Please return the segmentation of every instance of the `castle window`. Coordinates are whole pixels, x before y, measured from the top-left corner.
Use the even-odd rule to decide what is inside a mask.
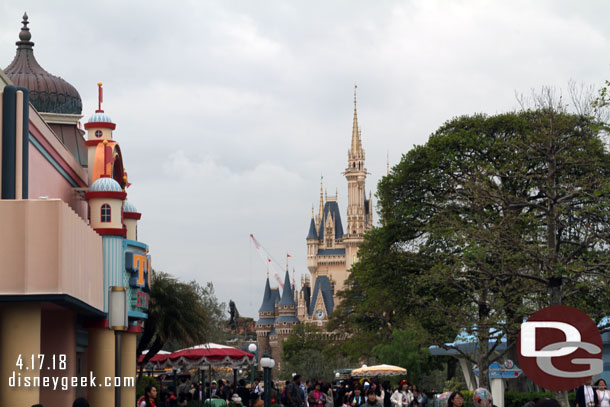
[[[101,222],[103,223],[107,223],[111,222],[111,208],[109,204],[103,204],[101,207]]]
[[[103,134],[101,130],[97,130],[95,131],[95,135],[97,138],[101,138]]]

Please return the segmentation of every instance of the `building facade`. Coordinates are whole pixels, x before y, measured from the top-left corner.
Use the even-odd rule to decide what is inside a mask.
[[[116,126],[101,108],[101,83],[98,107],[81,131],[82,102],[78,91],[66,81],[45,71],[36,60],[27,15],[24,15],[15,58],[0,74],[0,287],[0,405],[11,407],[39,404],[47,406],[71,405],[76,397],[85,396],[93,406],[114,406],[115,385],[99,385],[106,378],[134,378],[136,373],[136,337],[147,314],[150,283],[148,246],[137,239],[137,223],[141,215],[127,199],[128,179],[123,167],[123,156],[113,133]],[[125,386],[120,393],[122,405],[132,405],[135,400],[135,387]],[[110,325],[111,309],[118,312],[124,325]],[[97,386],[83,385],[83,378],[97,377]],[[56,389],[43,383],[56,379],[61,385]]]
[[[265,353],[271,354],[281,368],[282,342],[290,333],[293,326],[300,322],[315,324],[324,328],[338,301],[337,293],[343,289],[351,267],[357,260],[358,249],[364,238],[364,233],[373,226],[373,215],[372,194],[366,195],[366,182],[365,153],[362,143],[362,136],[358,124],[356,93],[354,90],[354,106],[351,142],[347,157],[347,167],[344,173],[348,187],[347,212],[347,230],[344,231],[337,196],[329,197],[324,191],[322,182],[320,188],[320,200],[317,214],[312,214],[306,239],[307,253],[307,265],[310,275],[301,277],[300,289],[292,287],[287,269],[281,297],[278,288],[271,288],[268,275],[264,291],[262,304],[259,310],[259,319],[256,323],[259,358]]]

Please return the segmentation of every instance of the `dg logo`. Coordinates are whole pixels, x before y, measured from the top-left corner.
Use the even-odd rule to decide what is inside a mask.
[[[599,374],[603,371],[602,350],[602,338],[594,322],[584,313],[578,309],[566,306],[551,306],[534,313],[528,320],[521,325],[517,346],[520,365],[525,375],[538,385],[549,390],[557,391],[573,389],[585,383],[589,377]]]

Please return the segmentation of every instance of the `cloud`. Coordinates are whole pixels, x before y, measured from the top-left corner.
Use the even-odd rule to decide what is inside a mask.
[[[599,86],[610,74],[610,27],[605,21],[610,5],[600,0],[583,4],[560,0],[498,2],[482,0],[357,1],[269,1],[262,4],[248,1],[202,2],[193,0],[168,3],[142,0],[95,2],[61,0],[57,2],[8,0],[0,3],[0,66],[7,66],[13,58],[24,7],[29,12],[36,57],[44,68],[74,84],[83,97],[85,117],[92,113],[96,104],[96,81],[104,81],[105,110],[117,124],[116,138],[120,143],[132,184],[128,196],[143,213],[139,236],[151,246],[154,266],[183,278],[214,282],[221,300],[235,299],[241,314],[254,316],[259,305],[266,270],[250,246],[248,235],[252,232],[277,259],[291,252],[297,273],[306,273],[305,240],[313,202],[317,204],[321,172],[330,194],[339,189],[339,203],[345,220],[347,185],[343,176],[351,134],[353,85],[358,83],[358,112],[367,158],[367,188],[372,190],[386,171],[386,156],[393,165],[415,144],[424,143],[429,134],[454,115],[511,110],[516,106],[514,91],[526,93],[543,85],[565,87],[569,79]]]

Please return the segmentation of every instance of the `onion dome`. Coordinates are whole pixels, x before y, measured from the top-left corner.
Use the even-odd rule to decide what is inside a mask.
[[[89,189],[90,192],[122,192],[122,189],[119,183],[112,178],[108,177],[101,177],[92,184]]]
[[[23,17],[23,26],[19,35],[20,41],[16,42],[17,48],[16,56],[8,67],[3,70],[10,80],[17,86],[28,88],[30,92],[30,102],[39,112],[80,115],[82,111],[82,100],[77,90],[65,80],[49,73],[41,67],[34,57],[33,48],[34,44],[31,40],[31,34],[28,27],[28,17],[26,12]]]
[[[107,114],[102,111],[97,110],[89,119],[87,123],[84,125],[85,129],[88,129],[96,127],[110,128],[112,130],[116,129],[116,124],[112,122],[112,120]]]
[[[138,212],[135,206],[130,202],[125,200],[123,208],[124,213],[138,213]]]
[[[141,213],[138,212],[135,206],[131,202],[127,201],[125,201],[123,206],[123,210],[124,218],[129,219],[133,219],[140,220],[141,218]]]

